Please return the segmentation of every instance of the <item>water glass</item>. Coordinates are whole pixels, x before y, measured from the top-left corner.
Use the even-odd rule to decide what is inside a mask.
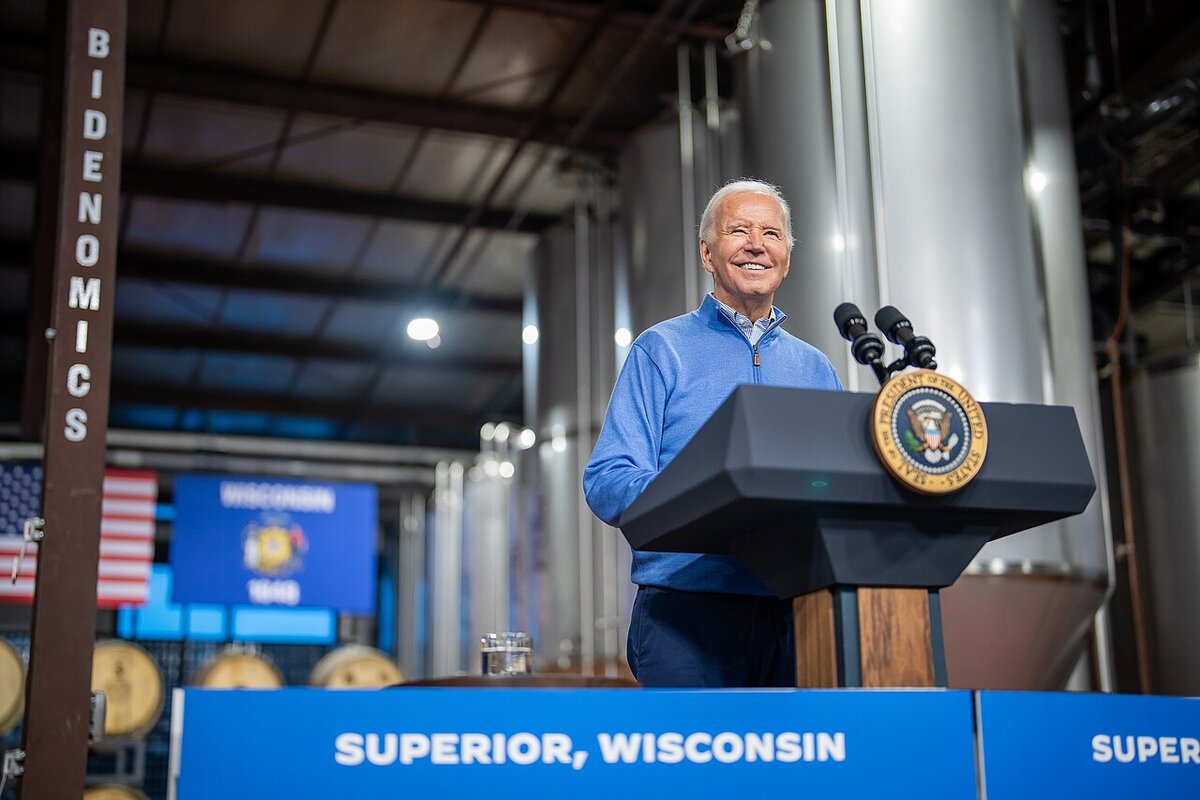
[[[532,638],[529,634],[522,632],[500,632],[486,634],[480,638],[481,668],[483,675],[506,675],[531,673]]]

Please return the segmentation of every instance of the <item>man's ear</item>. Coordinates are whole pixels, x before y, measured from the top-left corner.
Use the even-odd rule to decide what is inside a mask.
[[[699,252],[703,268],[711,274],[714,274],[714,267],[712,263],[711,253],[707,243],[702,236],[699,240]]]

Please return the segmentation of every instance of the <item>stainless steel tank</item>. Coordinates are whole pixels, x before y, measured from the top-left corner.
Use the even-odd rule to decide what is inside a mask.
[[[1151,579],[1146,584],[1151,603],[1155,649],[1153,687],[1159,693],[1200,696],[1200,638],[1197,634],[1196,613],[1200,606],[1200,522],[1200,396],[1200,355],[1194,354],[1184,362],[1168,369],[1138,371],[1132,380],[1135,414],[1139,497],[1141,501],[1143,528],[1139,543]]]
[[[739,110],[716,98],[716,50],[710,46],[701,53],[704,70],[693,75],[686,49],[679,50],[680,97],[691,98],[693,84],[706,87],[700,103],[678,102],[675,113],[643,126],[620,153],[618,171],[620,217],[613,231],[613,325],[627,334],[626,344],[617,343],[612,370],[596,374],[591,386],[597,434],[618,372],[628,349],[628,342],[655,323],[694,310],[711,287],[711,280],[698,261],[698,218],[712,192],[726,181],[741,175]],[[635,587],[629,582],[632,554],[618,531],[601,525],[601,541],[615,544],[615,571],[616,601],[599,623],[623,655]],[[599,343],[605,348],[611,347],[612,338]]]
[[[503,453],[492,451],[482,453],[478,463],[468,470],[463,488],[463,567],[467,598],[468,639],[474,644],[486,633],[510,631],[515,629],[510,601],[510,552],[515,539],[513,528],[515,462],[511,458],[506,447]],[[515,438],[520,429],[510,431],[506,425],[504,432],[505,446],[509,437]]]
[[[1053,2],[1042,0],[1013,4],[1006,0],[906,2],[831,0],[824,4],[778,0],[762,4],[758,45],[738,58],[748,171],[781,185],[792,203],[798,244],[777,304],[791,315],[788,328],[831,355],[849,388],[873,389],[869,378],[850,364],[830,319],[831,309],[848,298],[868,309],[894,303],[939,347],[940,370],[967,385],[980,400],[1069,404],[1076,410],[1097,478],[1103,480],[1077,192]],[[960,581],[943,594],[948,666],[952,685],[1003,688],[1061,688],[1075,665],[1108,585],[1110,559],[1101,488],[1083,516],[990,543]]]
[[[574,216],[544,234],[535,252],[532,300],[526,304],[525,325],[536,329],[536,341],[525,345],[526,386],[532,397],[528,419],[537,431],[537,466],[540,503],[537,518],[538,605],[537,615],[540,638],[535,644],[536,661],[552,669],[616,675],[624,652],[624,632],[629,609],[628,556],[621,536],[594,518],[582,498],[582,472],[600,429],[615,375],[619,348],[615,341],[617,310],[615,291],[623,247],[617,242],[612,192],[601,175],[581,176]]]
[[[681,142],[680,119],[675,116],[643,126],[620,153],[619,168],[623,232],[628,249],[628,300],[634,337],[655,323],[693,310],[711,287],[711,279],[700,264],[698,253],[698,219],[709,197],[720,184],[737,175],[739,160],[736,149],[737,115],[725,110],[713,132],[699,112],[693,110],[685,117],[690,119],[687,154]]]

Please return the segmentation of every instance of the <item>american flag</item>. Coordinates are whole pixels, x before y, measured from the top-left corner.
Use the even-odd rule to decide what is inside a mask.
[[[111,609],[123,605],[143,605],[148,597],[148,580],[154,552],[154,521],[157,496],[157,476],[155,472],[106,470],[104,475],[97,607]],[[32,602],[36,569],[37,543],[29,544],[15,585],[11,580],[12,560],[21,548],[24,519],[39,515],[42,469],[38,463],[0,462],[0,603],[27,604]]]

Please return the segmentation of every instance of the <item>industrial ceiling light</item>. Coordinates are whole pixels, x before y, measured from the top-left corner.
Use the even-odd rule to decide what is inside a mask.
[[[407,333],[409,337],[417,341],[424,342],[429,342],[438,337],[439,329],[438,323],[433,318],[416,318],[409,322],[407,328]]]

